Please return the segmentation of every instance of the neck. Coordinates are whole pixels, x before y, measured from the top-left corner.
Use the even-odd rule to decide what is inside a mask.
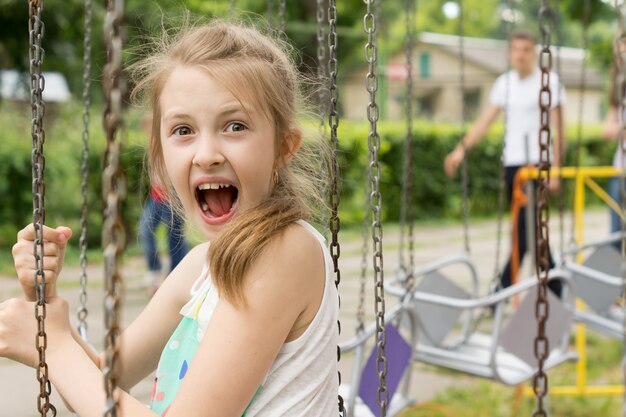
[[[527,68],[523,69],[519,69],[517,70],[518,74],[521,79],[525,78],[530,75],[532,74],[533,70],[532,68]]]

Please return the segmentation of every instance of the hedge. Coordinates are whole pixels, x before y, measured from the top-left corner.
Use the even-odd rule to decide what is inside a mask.
[[[56,109],[50,106],[46,121],[47,139],[45,147],[46,157],[46,192],[47,224],[54,225],[65,224],[78,231],[81,197],[80,193],[81,111],[76,103]],[[0,124],[4,127],[0,149],[0,246],[7,247],[13,244],[17,230],[32,220],[30,149],[30,117],[28,107],[13,106],[5,102],[0,113]],[[460,217],[461,201],[459,183],[449,179],[443,174],[442,161],[459,140],[460,132],[458,126],[437,124],[415,120],[415,131],[413,177],[415,186],[413,202],[417,219]],[[363,122],[340,121],[339,137],[341,145],[340,160],[342,174],[340,215],[345,226],[361,223],[363,214],[368,186],[367,168],[368,160],[367,141],[368,125]],[[471,152],[469,161],[471,214],[476,217],[493,214],[496,206],[498,185],[501,127],[493,128],[487,139]],[[404,126],[403,122],[382,122],[378,125],[382,141],[380,157],[384,220],[394,221],[398,219],[402,181]],[[126,143],[123,155],[123,163],[127,173],[128,196],[123,209],[130,240],[135,239],[136,228],[147,189],[144,172],[144,138],[139,128],[140,112],[134,111],[129,113]],[[89,240],[92,245],[99,245],[102,207],[101,188],[102,153],[104,143],[99,110],[93,109],[91,125],[91,153],[89,167]],[[611,162],[615,144],[601,140],[599,127],[584,129],[582,160],[584,165],[602,165]],[[568,160],[572,161],[574,145],[568,147]],[[574,136],[572,128],[569,136],[572,144]]]

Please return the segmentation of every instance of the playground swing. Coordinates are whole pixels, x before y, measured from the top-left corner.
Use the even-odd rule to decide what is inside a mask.
[[[572,260],[565,261],[565,268],[571,271],[578,294],[585,303],[587,308],[579,308],[576,312],[576,320],[601,333],[617,339],[622,339],[624,335],[624,324],[626,316],[626,304],[617,302],[622,298],[623,288],[622,273],[621,269],[622,255],[615,246],[621,244],[624,232],[614,232],[606,238],[572,247],[568,254],[572,255]],[[624,94],[623,89],[625,84],[623,55],[620,49],[620,43],[625,42],[623,33],[618,33],[614,42],[614,53],[619,70],[616,95],[621,98]],[[623,12],[619,5],[615,6],[621,22]],[[624,208],[620,199],[619,212],[623,219]],[[620,132],[620,147],[624,132]],[[575,261],[587,255],[581,263]]]
[[[615,246],[620,244],[622,237],[620,232],[615,232],[606,238],[580,245],[575,245],[575,238],[574,221],[572,221],[572,247],[568,252],[569,258],[564,260],[564,268],[571,271],[576,291],[579,296],[585,303],[585,307],[580,306],[575,313],[575,320],[601,333],[617,339],[624,338],[623,325],[625,318],[625,304],[616,302],[620,299],[623,285],[620,271],[621,255]],[[579,115],[578,135],[576,145],[575,167],[578,171],[580,164],[581,130],[582,112],[581,108]],[[618,34],[614,43],[614,54],[620,71],[623,65],[620,52],[619,45],[623,41]],[[589,13],[590,9],[589,0],[585,1],[585,30],[589,23]],[[618,98],[623,92],[623,82],[616,84]],[[585,45],[588,45],[588,29],[583,32]],[[582,80],[585,87],[585,74],[583,65]],[[624,209],[620,204],[619,211],[623,217]],[[583,258],[582,262],[577,262]]]
[[[576,355],[568,349],[569,338],[574,307],[574,298],[569,274],[561,270],[553,270],[547,275],[540,269],[541,279],[528,280],[483,297],[478,297],[478,280],[475,268],[466,250],[464,253],[435,261],[413,271],[414,279],[419,278],[419,282],[410,296],[413,314],[417,327],[412,330],[418,335],[415,357],[417,361],[453,369],[474,375],[493,379],[508,385],[515,385],[531,378],[536,374],[533,339],[536,329],[531,318],[536,310],[537,297],[529,291],[536,288],[540,293],[539,301],[541,305],[550,302],[550,322],[544,328],[551,350],[543,359],[542,368],[548,369],[566,361],[576,360]],[[466,290],[451,280],[441,271],[445,268],[454,267],[464,266],[470,277],[470,290]],[[473,311],[493,307],[495,315],[490,332],[478,332],[477,328],[482,316],[475,320]],[[524,293],[528,294],[505,325],[503,308],[507,301],[518,297]],[[543,290],[543,285],[549,280],[559,280],[565,288],[561,300]],[[406,280],[401,277],[393,281],[385,288],[389,293],[404,298],[408,292],[404,284]],[[459,331],[453,331],[458,323],[462,324]],[[529,340],[528,344],[520,344],[519,340]],[[466,232],[466,249],[470,248]],[[549,46],[544,48],[544,52],[549,53]]]
[[[365,271],[362,275],[362,288],[357,316],[358,324],[355,337],[340,345],[341,352],[355,352],[350,384],[342,384],[339,391],[346,400],[346,415],[350,417],[395,416],[415,401],[410,396],[410,387],[411,359],[416,339],[410,335],[408,343],[400,333],[398,323],[404,319],[413,320],[406,303],[400,303],[387,312],[385,308],[382,240],[380,173],[378,154],[380,146],[380,137],[377,128],[378,114],[377,93],[378,77],[376,69],[377,59],[377,30],[380,20],[380,3],[375,4],[374,0],[369,0],[364,18],[364,27],[367,38],[365,53],[368,69],[366,77],[366,88],[369,95],[367,114],[370,127],[368,142],[370,161],[368,174],[370,182],[369,205],[365,219],[371,217],[371,230],[374,249],[372,257],[374,274],[375,296],[375,321],[366,327],[363,323]],[[414,0],[406,0],[404,3],[407,21],[407,62],[409,69],[408,86],[411,82],[410,68],[412,60]],[[336,95],[332,95],[336,88],[336,62],[329,67],[331,80],[331,116],[331,138],[336,139],[332,121],[336,119]],[[331,22],[331,32],[329,39],[331,63],[336,58],[335,29],[336,8],[333,0],[330,16]],[[332,189],[336,188],[337,166],[335,160]],[[409,117],[408,122],[407,140],[411,141],[412,131]],[[375,344],[374,349],[366,360],[366,350],[370,344]],[[365,249],[364,256],[367,257],[367,244],[364,240]]]

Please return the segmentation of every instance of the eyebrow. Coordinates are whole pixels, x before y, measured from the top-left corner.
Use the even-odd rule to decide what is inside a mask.
[[[255,113],[254,109],[249,106],[248,103],[232,102],[227,104],[220,109],[217,114],[219,115],[226,116],[236,113],[240,112],[249,115]]]
[[[238,103],[234,104],[225,106],[216,113],[219,116],[227,116],[238,113],[242,113],[248,115],[255,113],[253,109],[249,110],[244,107]],[[191,117],[187,114],[182,112],[175,112],[177,113],[167,114],[163,115],[163,120],[180,119],[188,119]]]

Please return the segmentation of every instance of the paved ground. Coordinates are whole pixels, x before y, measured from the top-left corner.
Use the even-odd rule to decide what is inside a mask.
[[[0,358],[0,417],[31,417],[36,415],[36,383],[34,371]],[[342,303],[341,316],[344,340],[351,336],[355,327],[355,314],[358,298],[361,241],[356,238],[342,241],[341,259],[342,279],[341,289]],[[416,230],[416,264],[420,264],[447,255],[459,252],[462,247],[462,231],[459,225],[436,226],[420,225]],[[494,270],[494,261],[496,226],[494,221],[476,221],[471,226],[472,258],[476,263],[481,280],[481,290],[485,293]],[[426,401],[438,392],[448,387],[474,383],[476,379],[466,376],[456,376],[446,372],[438,372],[432,368],[416,364],[414,368],[411,389],[418,401]],[[144,267],[141,258],[126,259],[124,274],[127,284],[126,298],[124,303],[123,322],[128,323],[136,317],[148,299],[140,285]],[[90,267],[89,312],[90,338],[97,348],[101,346],[102,322],[101,267]],[[586,235],[587,239],[600,238],[608,232],[608,216],[604,210],[588,212],[585,219]],[[385,270],[389,278],[398,265],[398,247],[399,237],[397,229],[388,228],[385,234]],[[77,268],[66,268],[64,280],[64,287],[60,292],[70,300],[74,308],[77,304],[79,292],[77,286],[78,272]],[[0,277],[0,300],[19,295],[19,289],[13,277]],[[133,390],[133,394],[145,401],[149,398],[152,378],[148,378]],[[353,358],[347,355],[341,363],[344,380],[348,380]],[[553,233],[553,248],[558,248],[558,223],[555,215],[552,221]],[[367,293],[368,319],[372,316],[373,305],[371,291]],[[70,416],[65,412],[59,399],[55,398],[54,403],[59,405],[59,417]],[[502,257],[508,255],[508,241],[505,237]],[[508,235],[509,225],[505,224],[504,234]],[[568,237],[569,226],[566,222],[565,230]],[[394,304],[391,298],[387,304]]]

